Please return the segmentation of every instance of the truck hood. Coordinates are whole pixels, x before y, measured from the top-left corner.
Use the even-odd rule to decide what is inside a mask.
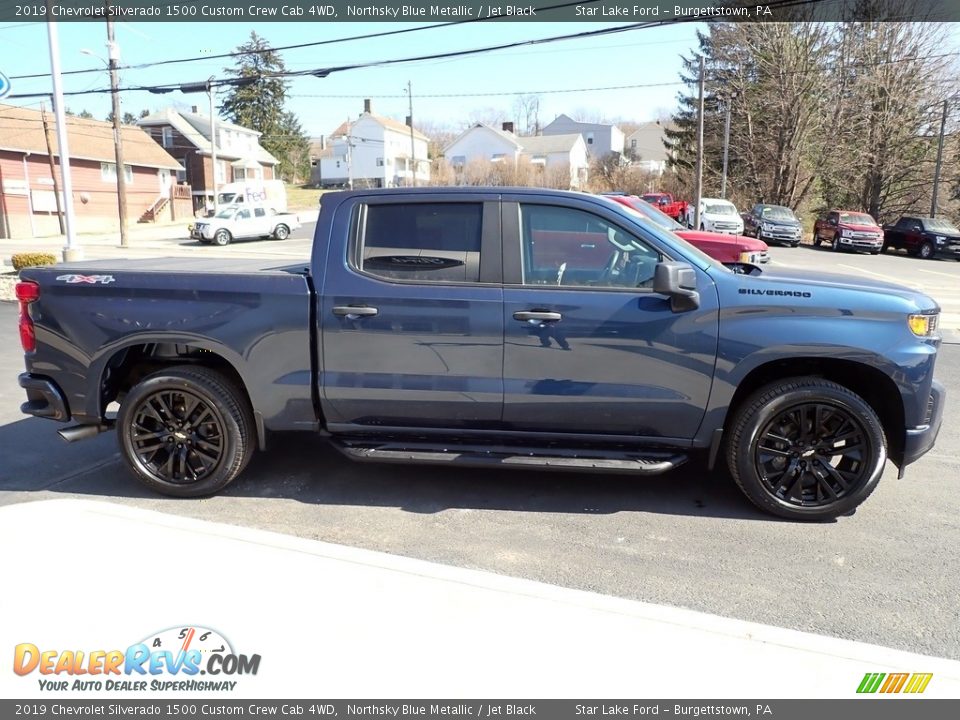
[[[767,243],[753,238],[741,235],[735,235],[695,230],[679,230],[674,233],[695,245],[708,244],[715,244],[735,247],[739,250],[754,252],[769,250]]]
[[[873,225],[868,225],[845,223],[841,223],[836,227],[843,229],[859,232],[867,232],[879,234],[883,232],[881,227]]]
[[[921,310],[940,310],[939,304],[933,299],[923,293],[898,284],[835,273],[825,273],[814,270],[801,270],[797,269],[785,270],[764,269],[761,275],[741,276],[747,288],[754,288],[761,291],[777,289],[813,292],[819,289],[826,290],[845,289],[864,293],[898,297],[914,304]]]

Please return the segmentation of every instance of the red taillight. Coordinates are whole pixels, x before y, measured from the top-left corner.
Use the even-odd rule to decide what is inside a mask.
[[[19,304],[19,330],[22,348],[26,352],[34,352],[36,348],[36,342],[34,326],[28,310],[28,305],[40,298],[40,288],[37,283],[28,281],[16,283],[15,294]]]

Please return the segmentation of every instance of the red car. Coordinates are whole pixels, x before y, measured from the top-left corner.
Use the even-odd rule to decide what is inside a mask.
[[[865,251],[875,255],[881,252],[884,242],[884,231],[868,213],[840,210],[832,210],[819,218],[815,223],[813,233],[813,242],[816,247],[826,242],[834,251],[850,250]]]
[[[662,228],[671,231],[713,258],[725,264],[736,264],[740,263],[761,264],[769,261],[768,247],[765,242],[745,236],[739,236],[713,232],[686,229],[670,217],[637,196],[627,195],[607,195],[608,198],[632,210]]]

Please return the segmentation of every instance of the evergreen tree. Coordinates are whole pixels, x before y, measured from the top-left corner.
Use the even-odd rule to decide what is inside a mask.
[[[288,84],[274,74],[285,72],[285,66],[279,53],[271,49],[267,41],[252,30],[249,41],[237,48],[236,67],[225,68],[225,72],[237,78],[254,80],[248,84],[231,87],[219,109],[220,114],[235,124],[259,131],[261,145],[279,160],[279,173],[286,181],[299,182],[309,177],[309,140],[295,115],[284,108]]]

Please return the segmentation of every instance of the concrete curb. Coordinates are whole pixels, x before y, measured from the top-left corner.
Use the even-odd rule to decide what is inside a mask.
[[[75,648],[136,639],[153,630],[190,623],[225,631],[241,652],[260,652],[271,671],[242,684],[235,696],[292,697],[318,678],[339,697],[352,697],[852,697],[866,672],[934,672],[926,697],[960,697],[960,662],[653,604],[617,598],[376,552],[101,502],[67,499],[0,507],[0,545],[18,550],[0,556],[0,572],[28,583],[32,592],[6,598],[8,616],[17,618],[16,627],[0,627],[0,645],[11,639]],[[76,598],[92,598],[116,581],[116,567],[123,567],[123,587],[144,589],[133,603],[86,603],[83,624],[71,613],[55,612],[65,588]],[[61,538],[93,538],[52,574],[40,569],[63,550]],[[39,693],[35,682],[0,674],[0,693],[14,697]],[[159,577],[175,577],[191,602],[171,605],[167,591],[146,589]],[[117,538],[109,547],[109,562],[100,553],[104,539]]]

